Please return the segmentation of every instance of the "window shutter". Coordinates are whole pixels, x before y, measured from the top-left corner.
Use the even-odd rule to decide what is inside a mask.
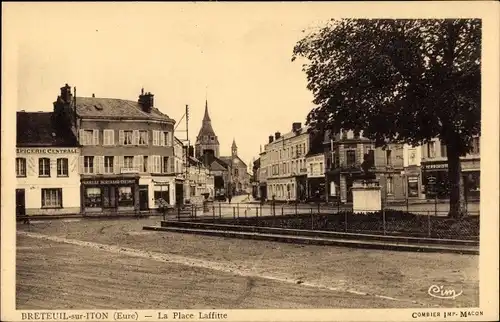
[[[162,172],[161,165],[161,156],[156,155],[155,158],[155,173],[160,173]]]
[[[175,173],[175,159],[174,161],[173,157],[169,157],[170,165],[170,171],[171,173]]]
[[[84,130],[82,129],[80,129],[79,132],[79,141],[81,145],[86,145],[85,138]]]
[[[138,130],[134,130],[133,132],[133,136],[132,141],[134,145],[139,145],[139,132]]]
[[[149,131],[145,131],[145,142],[146,140],[145,144],[148,145],[149,145]]]
[[[159,142],[159,131],[155,130],[153,130],[153,146],[158,146]]]
[[[144,166],[143,161],[144,160],[143,155],[138,155],[136,156],[137,160],[137,165],[135,166],[137,166],[140,173],[144,172],[143,167]]]
[[[93,131],[93,145],[99,145],[99,130],[95,129]]]
[[[84,173],[84,156],[80,156],[79,159],[79,173],[82,174]]]
[[[115,141],[115,136],[114,138],[115,131],[113,130],[109,130],[109,143],[110,145],[114,145],[116,144]]]
[[[160,140],[160,146],[165,146],[165,137],[164,132],[159,132]]]
[[[123,130],[119,130],[119,140],[118,145],[123,145],[124,141],[124,132]]]
[[[114,156],[113,159],[113,171],[115,174],[119,174],[120,173],[119,164],[119,156]]]
[[[104,158],[105,158],[104,156],[100,156],[99,159],[100,163],[99,161],[100,173],[104,174],[105,173],[104,164]]]
[[[121,173],[121,170],[124,166],[124,156],[119,156],[119,166],[118,173]]]
[[[153,161],[153,156],[149,155],[148,158],[147,169],[149,173],[152,173],[153,171],[153,165],[154,159]]]

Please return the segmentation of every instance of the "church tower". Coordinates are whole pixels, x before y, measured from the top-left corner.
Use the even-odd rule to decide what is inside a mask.
[[[208,110],[208,101],[206,100],[204,117],[202,123],[200,130],[196,139],[195,148],[195,152],[196,158],[200,159],[206,153],[212,154],[216,157],[219,157],[219,143],[218,138],[213,129],[211,123],[211,121]]]
[[[235,142],[235,139],[233,138],[232,146],[231,147],[232,156],[234,159],[237,155],[237,146]]]

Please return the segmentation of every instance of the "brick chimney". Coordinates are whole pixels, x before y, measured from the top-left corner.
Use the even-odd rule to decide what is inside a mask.
[[[61,94],[60,96],[64,103],[70,103],[72,98],[71,89],[71,88],[68,84],[64,84],[66,85],[59,90],[61,90]]]
[[[300,122],[296,122],[292,123],[292,131],[295,132],[299,131],[301,129],[302,125]]]
[[[274,136],[270,135],[269,138],[269,143],[272,143],[274,140]]]
[[[141,89],[141,94],[139,97],[138,103],[139,103],[143,111],[147,113],[151,113],[151,111],[154,105],[154,95],[149,92],[144,93],[144,89]]]
[[[281,133],[279,132],[275,132],[275,139],[277,140],[281,137]]]

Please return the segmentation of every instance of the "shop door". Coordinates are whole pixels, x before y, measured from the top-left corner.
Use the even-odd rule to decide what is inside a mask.
[[[148,186],[139,186],[139,202],[140,210],[147,210],[149,209],[148,200]]]
[[[116,208],[116,202],[117,198],[116,196],[117,190],[116,190],[115,186],[103,186],[102,192],[103,198],[103,208]]]
[[[179,184],[179,183],[175,185],[175,191],[176,201],[176,205],[182,205],[183,203],[183,198],[184,194],[183,189],[183,184]]]
[[[24,216],[25,214],[25,190],[23,189],[16,189],[16,216]]]

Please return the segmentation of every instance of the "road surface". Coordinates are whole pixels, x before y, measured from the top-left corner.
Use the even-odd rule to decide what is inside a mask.
[[[297,245],[263,241],[245,240],[161,232],[143,231],[142,226],[159,224],[157,219],[73,220],[35,221],[30,225],[18,224],[17,251],[16,297],[17,309],[147,309],[170,308],[200,309],[283,308],[386,308],[473,307],[478,306],[478,256],[468,255],[396,252],[307,245]],[[428,295],[428,289],[435,284],[464,291],[462,295],[454,300],[437,299]]]

